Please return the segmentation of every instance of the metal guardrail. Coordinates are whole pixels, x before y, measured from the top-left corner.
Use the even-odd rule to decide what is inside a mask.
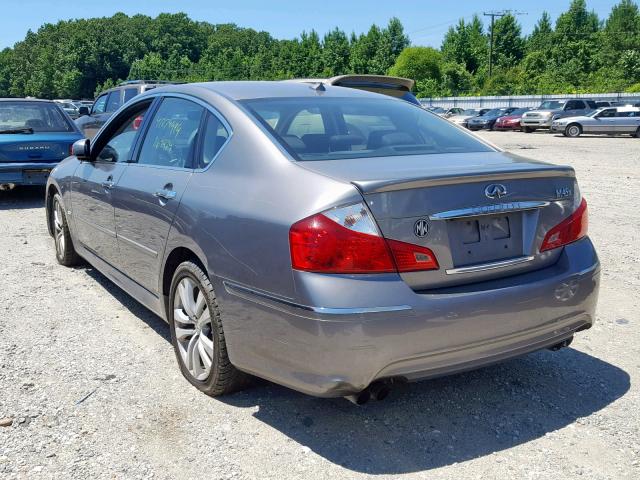
[[[503,96],[449,97],[445,97],[423,98],[419,99],[425,106],[434,106],[448,108],[454,107],[471,108],[516,107],[536,107],[546,100],[554,100],[578,98],[592,99],[598,101],[612,101],[636,103],[640,103],[640,93],[602,93],[598,94],[563,94],[541,95]]]

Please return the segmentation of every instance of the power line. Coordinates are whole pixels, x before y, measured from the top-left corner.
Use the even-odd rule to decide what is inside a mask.
[[[483,16],[491,17],[490,36],[490,41],[489,64],[489,77],[492,77],[493,56],[494,30],[494,26],[495,18],[499,18],[503,17],[507,15],[525,15],[528,13],[519,11],[505,10],[500,11],[483,12]]]

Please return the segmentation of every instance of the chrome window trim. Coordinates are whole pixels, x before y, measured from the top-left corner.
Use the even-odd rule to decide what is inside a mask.
[[[473,273],[507,267],[529,262],[534,260],[535,256],[524,256],[500,261],[481,264],[464,267],[452,268],[445,271],[447,275]]]
[[[429,216],[429,220],[448,220],[488,215],[502,213],[522,211],[537,209],[548,206],[552,202],[546,201],[520,201],[518,202],[512,202],[482,206],[471,207],[467,208],[452,210],[436,213]]]

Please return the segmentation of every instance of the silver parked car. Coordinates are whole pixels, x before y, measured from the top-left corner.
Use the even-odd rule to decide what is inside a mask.
[[[608,107],[599,109],[586,115],[581,116],[569,117],[556,120],[552,123],[551,132],[558,132],[570,137],[576,137],[582,134],[599,134],[616,135],[629,134],[640,138],[640,108],[634,107]]]
[[[575,333],[594,324],[600,266],[587,232],[587,209],[572,168],[543,163],[503,152],[447,121],[405,101],[357,89],[289,82],[219,82],[161,87],[138,96],[118,109],[93,140],[77,141],[72,154],[52,172],[47,186],[46,211],[58,261],[69,266],[83,258],[140,302],[168,321],[179,367],[188,381],[207,394],[222,395],[240,387],[249,373],[309,394],[326,397],[347,396],[359,403],[384,396],[393,382],[427,378],[474,368],[541,349],[567,347]]]
[[[596,102],[592,100],[578,99],[570,99],[568,100],[549,100],[545,101],[537,108],[523,114],[520,122],[521,128],[524,133],[530,133],[538,129],[550,129],[551,125],[553,121],[560,118],[587,114],[597,108]]]

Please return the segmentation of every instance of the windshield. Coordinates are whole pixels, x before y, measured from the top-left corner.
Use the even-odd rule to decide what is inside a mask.
[[[530,110],[529,108],[518,108],[514,110],[508,115],[516,116],[517,115],[521,115]]]
[[[539,109],[548,110],[558,109],[563,107],[565,103],[566,102],[556,101],[545,101],[540,105]]]
[[[279,98],[246,100],[241,101],[261,123],[272,132],[281,144],[298,160],[333,160],[355,158],[469,152],[484,152],[493,151],[490,147],[468,134],[462,132],[447,121],[404,102],[389,99],[304,97],[300,98]]]
[[[466,109],[459,115],[466,116],[475,116],[479,114],[479,111],[474,109]]]
[[[0,104],[0,130],[5,131],[22,129],[37,132],[72,132],[73,128],[61,112],[58,107],[51,103],[22,101],[2,101]]]
[[[505,112],[504,111],[503,109],[492,109],[488,111],[482,116],[496,116],[501,115]]]

